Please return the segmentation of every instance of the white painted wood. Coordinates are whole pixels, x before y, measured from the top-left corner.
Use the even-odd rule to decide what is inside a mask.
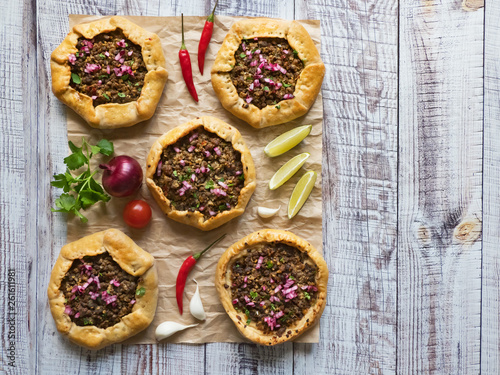
[[[465,12],[455,1],[400,2],[399,127],[399,176],[398,199],[399,203],[398,270],[398,374],[428,373],[457,374],[479,373],[480,347],[481,249],[480,231],[482,176],[482,126],[483,12]]]
[[[496,1],[487,1],[485,16],[485,58],[484,83],[485,87],[484,100],[484,151],[483,224],[482,299],[481,342],[481,373],[485,375],[498,374],[500,367],[500,255],[499,247],[500,229],[500,197],[499,193],[500,181],[500,45],[500,3]]]
[[[324,114],[324,154],[323,161],[324,195],[324,252],[330,271],[328,301],[321,323],[321,339],[318,345],[294,345],[294,364],[296,373],[375,374],[394,374],[396,367],[396,296],[397,151],[397,1],[335,0],[337,1],[296,1],[295,18],[321,19],[322,25],[322,57],[327,67],[327,71],[323,86]]]
[[[36,65],[36,61],[30,61],[26,58],[32,50],[35,34],[31,3],[24,6],[14,3],[5,3],[0,16],[0,79],[2,90],[0,101],[0,183],[0,293],[2,300],[0,307],[0,372],[8,374],[21,374],[35,371],[35,360],[30,357],[31,345],[35,338],[36,322],[28,320],[35,311],[32,304],[33,298],[28,280],[33,274],[32,262],[34,258],[30,252],[28,241],[34,239],[34,231],[25,224],[34,225],[35,219],[27,215],[26,196],[30,194],[26,181],[27,171],[34,171],[34,161],[26,158],[29,153],[26,148],[31,142],[31,125],[35,116],[22,110],[27,105],[36,105],[36,95],[28,96],[23,84],[33,80]],[[23,19],[32,22],[23,25]]]

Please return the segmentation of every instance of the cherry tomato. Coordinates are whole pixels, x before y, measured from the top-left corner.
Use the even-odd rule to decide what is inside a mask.
[[[140,200],[133,200],[128,203],[125,207],[123,212],[123,216],[125,223],[131,227],[136,228],[144,228],[150,221],[152,216],[152,212],[150,207],[146,201]]]

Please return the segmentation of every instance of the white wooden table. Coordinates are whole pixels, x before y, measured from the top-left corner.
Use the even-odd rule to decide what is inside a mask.
[[[0,97],[0,294],[5,302],[0,304],[0,373],[17,374],[258,374],[479,374],[499,374],[500,363],[500,2],[491,0],[429,0],[219,0],[218,14],[322,20],[322,56],[328,70],[323,85],[324,115],[324,251],[331,272],[328,301],[321,323],[320,344],[288,344],[272,348],[246,344],[112,346],[97,352],[76,348],[58,335],[50,315],[46,294],[50,270],[65,239],[65,220],[50,212],[56,192],[49,184],[52,175],[61,169],[66,150],[65,108],[50,92],[49,55],[68,33],[68,14],[118,14],[160,16],[209,15],[212,5],[208,0],[37,0],[3,1],[0,16],[0,80],[3,93]]]

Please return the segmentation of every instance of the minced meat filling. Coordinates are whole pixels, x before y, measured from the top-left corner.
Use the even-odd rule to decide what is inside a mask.
[[[175,209],[181,211],[197,211],[203,214],[206,219],[233,208],[237,205],[240,192],[244,186],[244,174],[240,152],[234,149],[231,143],[226,141],[215,134],[207,131],[202,127],[194,130],[173,144],[164,149],[157,167],[157,172],[152,180],[160,187]]]
[[[317,267],[306,254],[293,247],[280,243],[270,243],[250,249],[247,254],[233,262],[231,266],[231,285],[225,285],[225,289],[230,288],[232,296],[232,302],[235,309],[244,315],[237,319],[245,319],[247,325],[254,322],[259,329],[265,333],[276,332],[278,336],[292,333],[285,330],[305,315],[310,307],[315,304],[317,296],[316,276]]]
[[[108,103],[125,103],[137,100],[140,96],[147,70],[143,60],[141,47],[133,43],[125,37],[122,31],[118,29],[109,33],[100,34],[92,39],[79,38],[76,46],[78,52],[69,55],[69,62],[71,69],[71,78],[70,85],[78,91],[91,97],[95,106]]]
[[[65,298],[65,313],[69,315],[72,321],[79,326],[85,326],[90,325],[105,329],[118,323],[122,317],[131,313],[135,300],[138,278],[127,273],[117,264],[109,254],[107,252],[94,256],[87,256],[82,259],[74,260],[72,265],[62,281],[60,289],[63,293]],[[145,294],[141,287],[137,292],[138,295]]]
[[[248,108],[250,103],[261,109],[269,105],[273,105],[280,110],[280,101],[294,98],[295,85],[304,67],[303,63],[298,57],[297,51],[293,50],[286,39],[280,38],[255,38],[251,40],[243,40],[235,54],[235,66],[230,73],[231,79],[237,90],[239,96],[245,100],[244,108]]]

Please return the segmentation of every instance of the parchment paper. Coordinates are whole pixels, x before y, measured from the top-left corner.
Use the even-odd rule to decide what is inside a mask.
[[[214,93],[210,80],[211,67],[224,38],[233,23],[243,17],[216,16],[213,36],[206,55],[204,75],[200,75],[197,62],[198,42],[206,17],[184,17],[185,43],[191,57],[194,80],[199,96],[199,104],[190,97],[179,66],[178,53],[181,43],[181,17],[127,17],[133,22],[158,35],[162,42],[169,75],[165,89],[155,114],[150,120],[127,128],[112,130],[98,130],[92,128],[72,110],[67,111],[68,138],[80,146],[82,136],[94,144],[104,137],[114,143],[115,155],[125,154],[136,158],[145,170],[146,158],[151,146],[158,137],[172,128],[197,116],[212,115],[236,127],[241,133],[253,157],[257,174],[257,188],[244,214],[217,229],[206,232],[173,221],[164,216],[144,184],[135,196],[124,198],[112,198],[107,204],[99,203],[82,213],[89,218],[88,224],[82,224],[78,218],[68,216],[67,242],[78,239],[86,235],[113,227],[121,230],[131,237],[137,244],[155,257],[159,278],[159,296],[155,319],[149,328],[125,342],[132,344],[155,343],[154,331],[159,324],[168,320],[191,324],[198,321],[189,313],[189,302],[196,288],[193,277],[199,282],[201,296],[208,318],[196,327],[178,333],[163,341],[179,343],[234,342],[245,341],[225,312],[218,298],[214,284],[215,269],[220,256],[230,245],[245,236],[260,229],[269,228],[290,230],[310,242],[322,253],[321,159],[322,155],[322,121],[323,111],[321,93],[307,115],[289,123],[258,130],[235,117],[223,108]],[[283,155],[270,159],[262,152],[266,144],[280,134],[297,126],[313,123],[312,132],[301,144]],[[191,254],[200,251],[223,233],[228,233],[226,238],[202,257],[191,273],[185,288],[184,299],[184,314],[180,317],[175,298],[175,281],[180,265]],[[318,179],[310,197],[298,215],[292,220],[287,219],[287,207],[290,195],[296,183],[307,170],[317,171]],[[153,209],[153,221],[144,229],[134,229],[127,227],[122,218],[122,212],[125,205],[132,199],[145,199]],[[304,152],[309,152],[311,156],[299,172],[283,186],[273,192],[268,189],[268,182],[276,170],[292,157]],[[320,36],[320,21],[301,21],[319,48]],[[282,207],[277,215],[269,219],[262,219],[257,214],[257,206]],[[295,340],[308,343],[319,342],[319,324]],[[69,15],[70,28],[76,24],[96,20],[97,16]],[[97,163],[111,159],[99,154]]]

